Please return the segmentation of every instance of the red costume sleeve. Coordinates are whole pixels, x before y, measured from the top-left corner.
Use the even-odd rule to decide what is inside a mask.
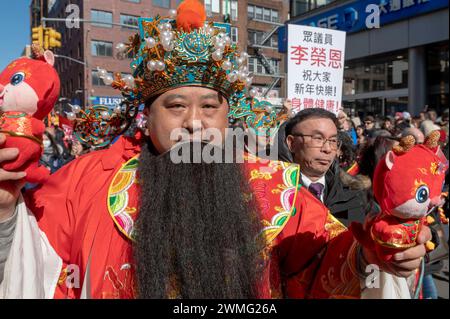
[[[44,231],[52,246],[63,261],[63,270],[71,263],[71,253],[73,242],[73,233],[76,226],[76,218],[75,213],[77,209],[77,183],[75,182],[81,172],[78,168],[78,163],[74,161],[58,171],[41,187],[25,194],[27,206],[34,214],[42,231]],[[67,289],[64,289],[65,285],[59,285],[54,297],[67,297]]]
[[[268,279],[270,283],[270,291],[266,290],[262,297],[314,298],[360,298],[360,281],[356,271],[356,245],[352,234],[337,220],[330,214],[328,209],[305,188],[299,184],[300,169],[298,165],[279,162],[262,163],[249,155],[248,158],[257,162],[247,164],[250,182],[259,207],[264,227],[262,231],[265,239],[267,248],[263,255],[268,265]]]
[[[280,254],[285,257],[280,260],[281,271],[285,278],[285,295],[290,298],[360,298],[360,281],[356,271],[356,245],[352,234],[336,219],[329,213],[328,209],[305,189],[301,187],[299,191],[300,198],[297,199],[296,206],[299,213],[296,222],[298,228],[287,227],[289,239],[284,243],[280,243]]]

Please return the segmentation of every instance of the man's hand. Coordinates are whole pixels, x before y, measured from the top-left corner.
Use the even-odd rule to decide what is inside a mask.
[[[363,248],[363,255],[368,264],[375,264],[379,266],[381,270],[400,277],[409,277],[419,268],[422,260],[426,253],[425,243],[430,240],[432,237],[429,227],[423,226],[418,236],[417,245],[414,247],[401,251],[394,255],[393,260],[389,262],[384,262],[377,257],[375,251]]]
[[[12,172],[6,171],[0,168],[0,222],[4,221],[12,216],[15,210],[15,206],[22,187],[24,186],[25,182],[23,179],[27,174],[24,172]],[[16,159],[19,153],[19,150],[15,148],[5,148],[0,150],[0,163]],[[0,133],[0,147],[5,143],[6,139],[5,135]]]

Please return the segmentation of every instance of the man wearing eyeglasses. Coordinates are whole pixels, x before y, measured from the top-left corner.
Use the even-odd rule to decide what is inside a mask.
[[[351,190],[345,186],[343,184],[339,177],[339,166],[336,161],[337,153],[340,146],[340,142],[338,138],[338,120],[334,114],[322,109],[305,109],[294,116],[286,125],[286,142],[293,157],[293,162],[300,164],[301,170],[301,179],[302,183],[314,196],[328,207],[335,217],[346,225],[353,221],[363,222],[367,207],[367,194],[363,191]]]

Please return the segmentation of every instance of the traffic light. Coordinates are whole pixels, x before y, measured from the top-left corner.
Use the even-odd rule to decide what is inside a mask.
[[[33,28],[32,29],[32,42],[33,44],[37,44],[41,47],[45,46],[44,45],[44,28],[41,26]]]
[[[44,41],[44,48],[45,50],[49,49],[58,48],[62,46],[61,41],[61,34],[52,28],[45,28]]]

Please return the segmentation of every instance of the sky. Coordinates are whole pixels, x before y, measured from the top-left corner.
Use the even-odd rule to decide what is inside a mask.
[[[30,44],[30,24],[29,5],[32,0],[0,0],[0,36],[1,40],[0,49],[0,72],[13,60],[21,56],[23,50],[27,44]]]

